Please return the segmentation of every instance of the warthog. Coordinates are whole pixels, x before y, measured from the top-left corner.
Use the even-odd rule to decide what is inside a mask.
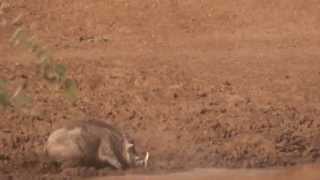
[[[45,147],[46,154],[53,160],[63,163],[64,165],[71,166],[81,165],[90,166],[103,167],[110,166],[118,169],[122,169],[131,167],[146,166],[148,161],[149,153],[147,152],[144,158],[139,157],[136,151],[133,143],[127,136],[108,124],[97,121],[79,121],[70,126],[66,126],[56,130],[50,134]]]

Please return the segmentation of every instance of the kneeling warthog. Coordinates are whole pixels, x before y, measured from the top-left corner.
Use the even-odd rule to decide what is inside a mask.
[[[135,150],[135,145],[131,142],[127,136],[108,124],[98,121],[80,121],[70,126],[66,126],[56,130],[50,134],[45,147],[46,153],[52,160],[57,161],[70,166],[83,165],[88,166],[103,167],[110,166],[119,169],[142,166],[146,167],[149,155],[148,151],[142,159]]]

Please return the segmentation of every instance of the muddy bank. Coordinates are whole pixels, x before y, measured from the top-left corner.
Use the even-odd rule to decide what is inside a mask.
[[[209,180],[213,179],[226,180],[279,180],[284,180],[288,179],[293,180],[298,180],[302,179],[309,180],[317,180],[320,176],[320,165],[306,165],[306,166],[290,168],[256,169],[197,169],[190,171],[182,173],[171,174],[163,175],[135,175],[115,176],[92,178],[86,179],[89,180],[130,180],[139,180],[143,179],[150,180],[195,180],[193,179],[202,180]]]

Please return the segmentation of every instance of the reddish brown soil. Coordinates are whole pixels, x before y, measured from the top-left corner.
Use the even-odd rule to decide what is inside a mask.
[[[0,79],[8,80],[13,90],[24,78],[29,82],[25,92],[34,99],[27,109],[2,109],[0,125],[0,173],[7,174],[32,175],[61,177],[66,174],[96,175],[113,173],[106,169],[82,171],[78,169],[64,170],[48,162],[40,156],[46,138],[52,130],[70,120],[83,118],[98,119],[111,123],[130,134],[136,141],[138,148],[151,152],[150,166],[146,173],[188,169],[198,167],[258,167],[287,166],[320,161],[320,31],[320,5],[319,1],[287,0],[278,1],[274,0],[156,0],[106,0],[102,1],[82,0],[8,0],[10,6],[1,17],[12,18],[23,13],[22,23],[42,42],[54,53],[55,61],[67,65],[69,76],[75,79],[79,86],[79,99],[74,103],[70,103],[62,94],[36,74],[36,65],[37,59],[23,48],[10,46],[8,40],[13,31],[13,27],[1,27],[0,36]],[[98,40],[93,42],[79,41],[91,36]],[[98,41],[101,37],[107,38],[107,41]]]

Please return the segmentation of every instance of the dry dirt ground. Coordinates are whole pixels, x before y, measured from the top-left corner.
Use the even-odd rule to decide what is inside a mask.
[[[66,99],[61,92],[37,75],[36,68],[37,60],[33,54],[20,47],[13,47],[7,42],[15,27],[0,26],[0,79],[8,80],[10,88],[15,89],[22,80],[29,82],[24,92],[32,98],[32,103],[23,109],[1,108],[0,135],[0,172],[6,177],[50,177],[61,178],[66,177],[104,175],[127,172],[114,172],[107,169],[62,169],[41,156],[43,145],[48,135],[52,130],[70,120],[85,118],[104,120],[127,132],[134,138],[139,149],[149,151],[151,155],[149,168],[145,170],[139,169],[130,171],[141,173],[157,173],[183,170],[201,167],[263,167],[286,166],[320,161],[320,27],[320,3],[316,0],[176,0],[105,0],[101,1],[83,0],[7,0],[9,5],[0,18],[13,18],[22,14],[21,22],[35,37],[52,51],[55,61],[67,65],[68,76],[76,80],[79,87],[78,99],[72,103]]]

